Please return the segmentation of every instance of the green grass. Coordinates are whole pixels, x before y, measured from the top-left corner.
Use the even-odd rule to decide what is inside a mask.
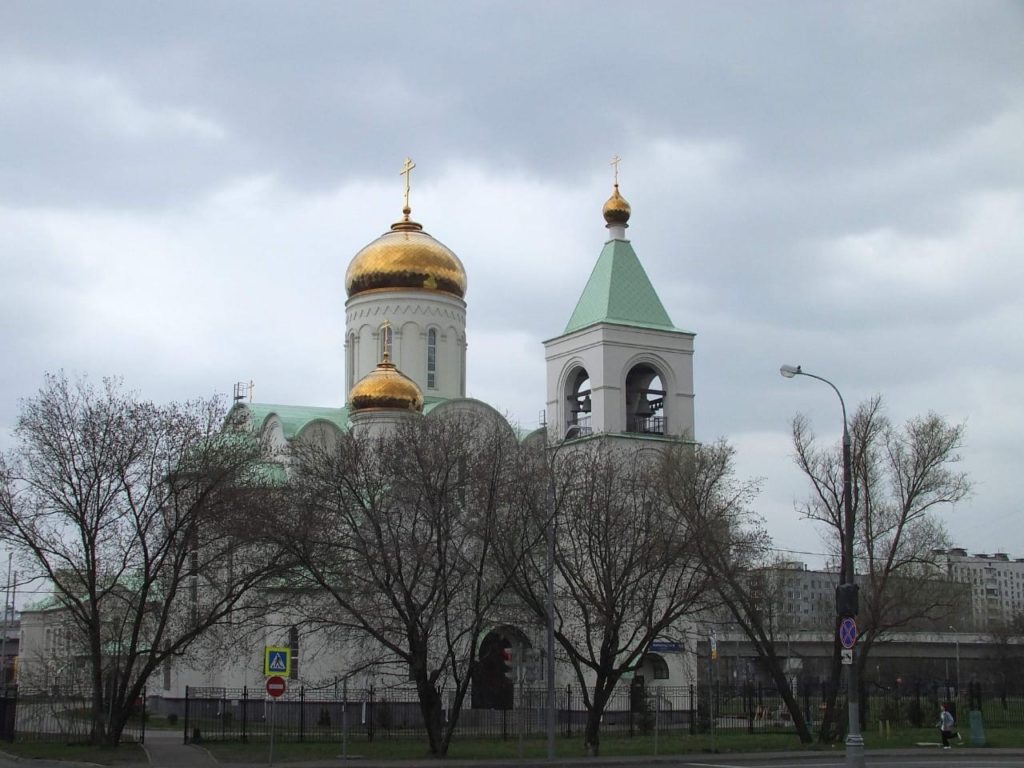
[[[691,736],[687,733],[659,733],[656,749],[654,734],[636,735],[632,738],[615,735],[602,737],[600,754],[606,756],[642,756],[651,755],[728,753],[793,750],[832,750],[832,745],[801,745],[795,735],[724,732]],[[348,743],[348,755],[371,759],[416,759],[428,756],[425,739],[378,739],[372,742],[360,739]],[[513,738],[506,740],[465,738],[453,742],[448,757],[454,759],[513,759],[519,756],[520,743]],[[288,762],[334,758],[340,754],[341,746],[336,742],[276,742],[274,748],[274,762]],[[260,741],[243,744],[238,742],[208,742],[203,745],[219,760],[226,763],[261,762],[267,759],[269,742]],[[876,729],[864,733],[868,749],[914,747],[919,742],[939,742],[938,730],[930,728],[907,730],[885,736]],[[1024,729],[990,729],[986,733],[990,747],[1024,747]],[[569,738],[561,736],[557,744],[558,757],[584,757],[581,734]],[[546,739],[530,738],[522,742],[523,755],[528,758],[543,758],[546,754]]]
[[[941,743],[941,738],[937,728],[926,728],[902,730],[888,735],[880,733],[876,724],[873,729],[865,732],[865,743],[868,748],[889,748],[910,747],[920,743]],[[985,728],[986,746],[996,748],[1015,748],[1024,747],[1024,728]],[[966,746],[971,746],[969,727],[961,727],[960,732]]]
[[[142,747],[136,744],[123,744],[115,748],[40,742],[20,742],[11,744],[5,743],[0,746],[3,752],[25,759],[40,759],[84,762],[115,766],[127,763],[135,763],[148,764],[148,759]]]
[[[610,756],[698,753],[709,753],[712,749],[712,738],[706,735],[659,734],[657,751],[653,733],[632,738],[613,736],[602,738],[600,754]],[[348,755],[372,759],[414,759],[428,756],[425,740],[378,740],[369,743],[364,740],[348,743]],[[519,756],[520,743],[516,740],[464,739],[452,743],[447,757],[454,759],[513,759]],[[714,739],[715,751],[726,752],[753,751],[774,751],[801,748],[797,738],[789,735],[744,735],[718,736]],[[341,750],[339,743],[277,743],[274,747],[274,760],[282,762],[331,758],[338,756]],[[221,762],[259,762],[268,758],[268,741],[254,743],[210,742],[203,744]],[[561,737],[557,744],[558,757],[585,757],[580,735],[569,738]],[[546,754],[546,739],[530,738],[522,742],[523,755],[528,758],[543,758]]]

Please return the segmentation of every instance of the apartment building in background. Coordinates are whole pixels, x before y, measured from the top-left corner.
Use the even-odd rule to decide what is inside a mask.
[[[944,550],[935,550],[936,559],[948,579],[954,582],[969,585],[971,597],[971,617],[974,630],[982,632],[1011,623],[1016,615],[1024,614],[1024,558],[1012,558],[1003,552],[969,554],[965,548],[952,548]]]

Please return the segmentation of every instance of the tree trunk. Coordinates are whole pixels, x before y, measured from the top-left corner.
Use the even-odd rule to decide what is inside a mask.
[[[123,706],[111,713],[111,716],[107,725],[107,731],[104,741],[105,746],[112,747],[118,746],[121,736],[126,725],[129,714],[127,707]]]
[[[873,637],[869,636],[867,640],[858,641],[856,649],[855,663],[857,672],[857,678],[859,689],[858,693],[859,715],[862,731],[867,720],[867,714],[868,698],[866,695],[866,673],[869,657],[874,644]]]
[[[104,743],[106,731],[105,722],[105,716],[106,712],[103,680],[102,665],[94,662],[92,673],[93,683],[92,724],[90,739],[92,745],[99,746]]]
[[[453,699],[450,702],[448,714],[448,720],[445,724],[442,719],[439,720],[443,734],[443,745],[442,743],[443,754],[447,755],[468,690],[469,680],[466,680],[464,683],[456,687]]]
[[[819,743],[832,743],[838,733],[836,703],[842,670],[841,655],[841,647],[837,632],[833,642],[833,655],[830,673],[830,684],[826,693],[825,706],[819,736]]]
[[[448,747],[448,741],[443,738],[443,715],[441,698],[438,691],[425,675],[421,677],[417,676],[416,684],[422,718],[427,733],[430,755],[437,757],[444,757]]]
[[[605,690],[605,686],[600,680],[594,685],[593,697],[591,706],[588,710],[584,736],[584,748],[586,757],[597,757],[599,753],[600,729],[601,720],[610,695],[610,691]]]
[[[775,655],[767,657],[769,670],[791,716],[801,743],[808,744],[813,740],[802,711],[786,676]]]

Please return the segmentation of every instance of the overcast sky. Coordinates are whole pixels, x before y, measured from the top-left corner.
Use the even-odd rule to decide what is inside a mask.
[[[621,155],[621,190],[634,209],[628,233],[676,326],[696,332],[695,377],[698,439],[727,438],[738,448],[741,476],[764,478],[759,504],[779,548],[822,553],[820,533],[793,510],[807,491],[791,459],[789,427],[796,412],[807,414],[821,438],[837,442],[842,422],[833,392],[811,379],[781,379],[778,365],[791,362],[835,381],[850,407],[879,392],[896,422],[931,410],[968,427],[962,462],[976,484],[972,499],[942,514],[955,543],[1024,557],[1020,477],[1024,408],[1024,5],[1018,2],[365,2],[6,2],[0,8],[0,445],[9,445],[20,398],[33,394],[47,371],[121,376],[145,397],[167,400],[230,392],[234,381],[253,379],[257,402],[343,405],[344,274],[350,258],[401,214],[403,159],[414,158],[413,217],[460,256],[468,271],[469,392],[532,427],[545,403],[543,340],[561,334],[606,237],[600,208],[611,192],[611,155]]]

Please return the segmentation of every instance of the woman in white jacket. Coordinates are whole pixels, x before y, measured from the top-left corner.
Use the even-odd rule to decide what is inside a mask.
[[[951,749],[950,738],[955,736],[961,744],[962,739],[955,725],[955,719],[951,711],[949,703],[943,703],[940,710],[938,726],[941,732],[943,749]]]

